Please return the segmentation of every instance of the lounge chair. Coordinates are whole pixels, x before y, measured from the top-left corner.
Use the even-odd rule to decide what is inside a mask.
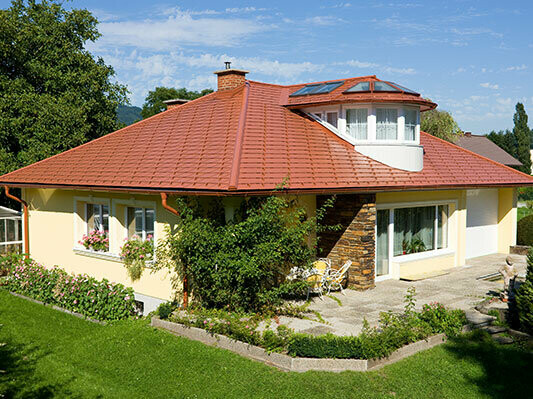
[[[353,261],[349,260],[338,270],[332,270],[330,274],[326,277],[325,285],[328,291],[328,295],[331,292],[332,288],[335,289],[338,287],[343,295],[345,295],[343,289],[342,284],[351,265]]]
[[[317,293],[321,299],[322,298],[323,292],[326,287],[326,283],[331,269],[331,261],[326,258],[321,258],[313,263],[313,268],[307,273],[309,273],[306,279],[310,284],[307,295],[307,299],[309,299],[309,293]]]

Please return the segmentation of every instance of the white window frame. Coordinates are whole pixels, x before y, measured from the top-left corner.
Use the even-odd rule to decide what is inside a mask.
[[[384,276],[375,276],[375,281],[383,280],[392,277],[392,263],[402,263],[455,254],[457,249],[452,245],[450,224],[452,209],[457,210],[458,201],[450,199],[448,200],[409,202],[377,204],[375,209],[389,209],[388,246],[389,244],[389,274]],[[394,210],[404,208],[426,207],[427,206],[435,206],[435,217],[434,249],[427,251],[410,254],[400,255],[394,256]],[[437,249],[438,235],[438,205],[448,205],[448,213],[446,233],[446,241],[447,245],[445,248]],[[375,262],[377,258],[377,250],[375,256]],[[377,223],[375,227],[377,232]]]
[[[73,215],[74,219],[73,226],[73,249],[78,252],[81,251],[93,253],[97,252],[85,249],[79,242],[82,238],[78,233],[88,234],[87,211],[87,204],[107,205],[109,212],[109,227],[108,236],[110,239],[110,247],[108,252],[100,254],[107,254],[111,253],[111,235],[113,234],[112,221],[114,216],[114,212],[112,208],[112,204],[110,199],[101,197],[95,197],[91,195],[86,197],[75,196],[73,199]],[[78,214],[78,204],[83,202],[83,215]]]
[[[129,238],[128,236],[129,232],[128,231],[128,227],[131,221],[129,219],[128,212],[128,208],[139,208],[143,210],[142,215],[142,236],[140,237],[143,241],[147,239],[146,224],[146,209],[150,209],[154,211],[154,230],[152,235],[152,239],[154,239],[156,227],[155,229],[156,220],[155,217],[156,209],[155,207],[139,206],[126,206],[124,211],[125,215],[124,214],[125,228],[125,234],[126,234],[125,238]]]
[[[86,229],[86,234],[89,234],[89,230],[88,221],[89,217],[88,212],[88,205],[97,206],[98,206],[99,211],[98,213],[100,225],[103,229],[104,222],[103,221],[104,219],[103,206],[108,206],[108,224],[110,224],[111,216],[111,208],[106,204],[90,202],[86,202],[84,205],[85,210],[84,221],[85,219]],[[106,231],[102,229],[101,229],[98,230],[102,233]]]

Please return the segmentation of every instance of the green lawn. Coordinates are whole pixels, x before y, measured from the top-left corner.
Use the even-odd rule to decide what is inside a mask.
[[[525,207],[518,207],[517,210],[517,219],[518,221],[524,217],[529,215],[533,214],[533,209],[532,209]]]
[[[376,372],[366,373],[345,372],[340,374],[312,372],[302,374],[282,372],[223,350],[209,347],[149,327],[145,321],[131,321],[102,326],[12,296],[0,289],[0,342],[7,343],[0,348],[0,368],[6,372],[0,374],[0,393],[6,397],[21,398],[48,398],[52,397],[79,398],[268,398],[373,398],[384,397],[407,398],[480,398],[529,397],[533,388],[531,376],[532,355],[488,343],[460,340],[423,352]]]

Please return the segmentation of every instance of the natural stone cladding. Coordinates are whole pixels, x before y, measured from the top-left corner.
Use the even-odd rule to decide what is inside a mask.
[[[334,207],[329,209],[321,224],[328,225],[341,225],[341,230],[321,232],[320,236],[318,256],[330,258],[334,267],[340,267],[348,260],[352,261],[348,276],[348,285],[353,288],[362,290],[373,288],[375,284],[375,227],[376,215],[375,194],[346,194],[337,196]],[[320,207],[329,196],[317,196],[317,207]]]

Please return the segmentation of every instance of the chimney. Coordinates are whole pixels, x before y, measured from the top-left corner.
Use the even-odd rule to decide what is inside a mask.
[[[190,101],[191,100],[183,99],[169,99],[171,100],[166,100],[162,102],[167,106],[167,110],[170,109],[177,107]]]
[[[217,87],[218,85],[218,91],[226,90],[230,90],[240,86],[244,84],[246,80],[245,75],[250,72],[243,70],[235,69],[231,68],[231,62],[225,62],[225,69],[219,71],[215,71],[214,74],[216,74],[218,78]]]
[[[464,136],[469,137],[473,136],[472,135],[472,133],[468,131],[465,131],[464,134]]]

